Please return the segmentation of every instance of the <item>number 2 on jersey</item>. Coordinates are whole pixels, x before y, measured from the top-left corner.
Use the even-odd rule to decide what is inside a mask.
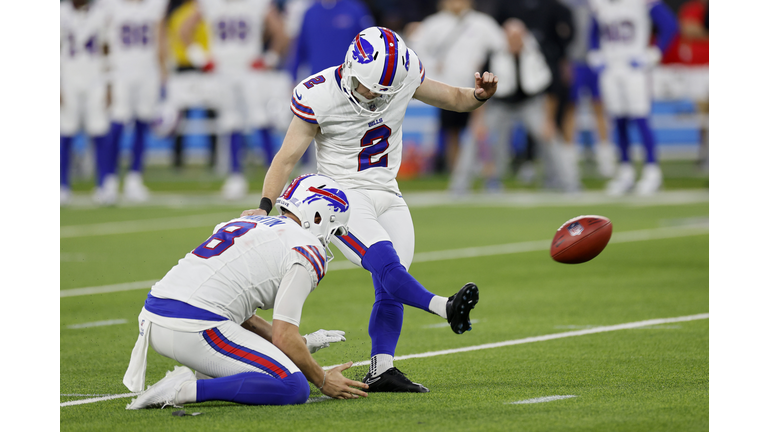
[[[241,237],[249,231],[257,226],[257,223],[251,222],[240,221],[227,224],[215,233],[205,242],[192,251],[193,254],[204,259],[208,259],[217,256],[221,254],[234,244],[236,238]]]
[[[374,156],[378,155],[385,152],[389,146],[388,138],[391,134],[391,129],[384,124],[366,132],[361,139],[361,145],[362,149],[358,156],[358,171],[362,171],[369,168],[376,167],[388,167],[388,155],[384,155],[375,162],[373,160]]]

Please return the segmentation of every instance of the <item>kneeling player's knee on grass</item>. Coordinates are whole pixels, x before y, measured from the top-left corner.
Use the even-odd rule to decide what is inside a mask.
[[[286,397],[286,404],[303,404],[308,400],[310,392],[310,388],[306,378],[300,371],[291,375],[284,380],[287,386],[292,390],[289,396]]]

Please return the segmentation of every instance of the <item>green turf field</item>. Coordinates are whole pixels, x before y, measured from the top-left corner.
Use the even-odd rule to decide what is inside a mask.
[[[709,313],[709,206],[703,188],[678,204],[665,193],[655,199],[563,203],[546,195],[531,194],[531,203],[499,198],[467,202],[431,202],[417,192],[408,195],[416,231],[416,257],[410,271],[432,292],[448,296],[469,280],[480,286],[480,302],[472,314],[474,329],[463,335],[454,335],[440,317],[407,307],[398,357],[445,350],[444,354],[396,361],[395,365],[432,391],[427,394],[372,394],[366,399],[341,401],[323,399],[313,385],[309,404],[284,407],[243,406],[222,402],[186,405],[186,413],[201,412],[200,416],[173,417],[175,409],[126,411],[127,397],[70,405],[65,403],[129,394],[121,382],[137,333],[136,319],[152,280],[160,279],[181,257],[205,240],[216,223],[238,216],[243,206],[201,205],[181,207],[159,205],[110,208],[73,207],[61,209],[60,390],[60,430],[127,431],[154,430],[212,431],[217,430],[398,430],[651,431],[704,431],[709,429],[709,319],[701,314]],[[305,305],[300,331],[307,333],[320,328],[346,330],[348,340],[314,354],[321,366],[369,360],[367,321],[374,295],[369,276],[364,270],[351,269],[338,251],[329,273]],[[581,265],[559,265],[548,256],[548,243],[560,223],[579,214],[601,214],[613,219],[615,236],[600,257]],[[654,319],[697,316],[693,319],[576,336],[575,332]],[[175,363],[150,351],[146,382],[153,384]],[[570,332],[573,336],[454,353],[449,350]],[[138,281],[147,283],[134,289],[89,295],[66,295],[76,288],[114,286]],[[362,378],[368,367],[363,365],[348,370],[347,377]],[[547,402],[515,403],[553,396],[573,396]],[[80,325],[111,320],[112,324],[84,328]]]

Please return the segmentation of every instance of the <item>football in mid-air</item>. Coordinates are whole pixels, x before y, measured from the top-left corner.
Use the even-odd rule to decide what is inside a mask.
[[[594,258],[603,251],[611,238],[612,230],[612,223],[608,218],[596,215],[586,215],[567,220],[556,232],[550,248],[550,255],[557,262],[569,264],[576,264],[586,262]]]

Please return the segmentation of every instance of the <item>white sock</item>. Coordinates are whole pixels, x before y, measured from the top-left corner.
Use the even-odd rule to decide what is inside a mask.
[[[447,306],[448,298],[435,295],[431,300],[429,306],[429,310],[447,320]]]
[[[176,396],[176,403],[182,405],[180,404],[192,403],[196,402],[196,396],[197,390],[196,385],[196,381],[188,381],[182,385],[178,392]]]
[[[379,375],[393,367],[393,356],[386,354],[377,354],[372,357],[370,366],[369,371],[372,378]]]

